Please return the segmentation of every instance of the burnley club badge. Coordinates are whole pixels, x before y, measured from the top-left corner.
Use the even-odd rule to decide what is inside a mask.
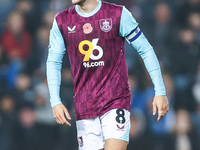
[[[99,20],[100,24],[100,26],[101,30],[105,32],[109,32],[112,28],[112,19],[110,18],[106,18],[108,19],[103,19]]]

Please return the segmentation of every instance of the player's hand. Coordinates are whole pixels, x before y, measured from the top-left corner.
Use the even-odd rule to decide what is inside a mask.
[[[169,109],[169,107],[168,100],[166,96],[155,96],[153,102],[153,115],[157,115],[156,114],[158,110],[158,116],[157,121],[160,121],[161,119],[162,118],[166,115]]]
[[[68,120],[66,119],[71,120],[70,114],[69,113],[67,109],[63,104],[58,104],[60,105],[55,105],[57,106],[53,107],[53,114],[55,119],[58,124],[67,125],[67,126],[71,126],[71,124],[67,121]]]

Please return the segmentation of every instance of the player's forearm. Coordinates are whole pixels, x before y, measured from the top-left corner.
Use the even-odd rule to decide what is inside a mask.
[[[53,53],[49,52],[48,58],[47,61],[47,80],[49,89],[50,97],[51,106],[52,108],[57,105],[62,103],[59,95],[60,91],[61,77],[62,60],[62,56],[63,57],[61,54]]]
[[[132,42],[131,43],[133,46],[138,52],[142,58],[144,62],[146,68],[151,78],[154,85],[155,93],[155,95],[166,95],[166,92],[165,87],[163,81],[163,80],[159,63],[154,51],[152,47],[144,35],[142,34],[139,38]]]

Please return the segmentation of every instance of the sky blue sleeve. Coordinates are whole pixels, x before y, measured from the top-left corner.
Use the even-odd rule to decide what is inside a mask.
[[[128,36],[131,32],[132,31],[138,26],[138,24],[135,19],[129,11],[124,7],[123,8],[121,17],[120,26],[120,36],[124,37]]]
[[[125,37],[127,41],[133,45],[133,46],[138,52],[142,58],[144,62],[146,68],[151,78],[154,85],[155,93],[155,95],[166,95],[166,92],[163,80],[159,63],[154,51],[152,47],[140,29],[135,19],[129,11],[124,7],[123,8],[120,25],[120,36]]]
[[[60,97],[60,92],[61,76],[62,60],[66,50],[64,40],[60,31],[58,27],[58,25],[55,18],[54,19],[54,20],[52,28],[50,32],[49,45],[49,49],[47,61],[46,66],[47,64],[47,80],[49,89],[51,106],[52,108],[57,105],[62,103]]]
[[[156,96],[165,95],[166,95],[166,92],[165,87],[163,81],[163,80],[159,63],[156,55],[154,51],[152,46],[150,44],[142,32],[141,34],[138,38],[131,42],[131,43],[136,50],[137,50],[144,62],[146,68],[148,72],[149,73],[151,78],[154,85],[155,93]]]

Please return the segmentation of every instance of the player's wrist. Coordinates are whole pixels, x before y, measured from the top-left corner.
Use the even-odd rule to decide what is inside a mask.
[[[163,90],[157,91],[155,91],[155,96],[166,96],[166,90],[164,88]]]
[[[57,105],[62,104],[61,100],[59,99],[55,100],[54,98],[54,100],[50,100],[51,104],[52,109],[53,108]]]

